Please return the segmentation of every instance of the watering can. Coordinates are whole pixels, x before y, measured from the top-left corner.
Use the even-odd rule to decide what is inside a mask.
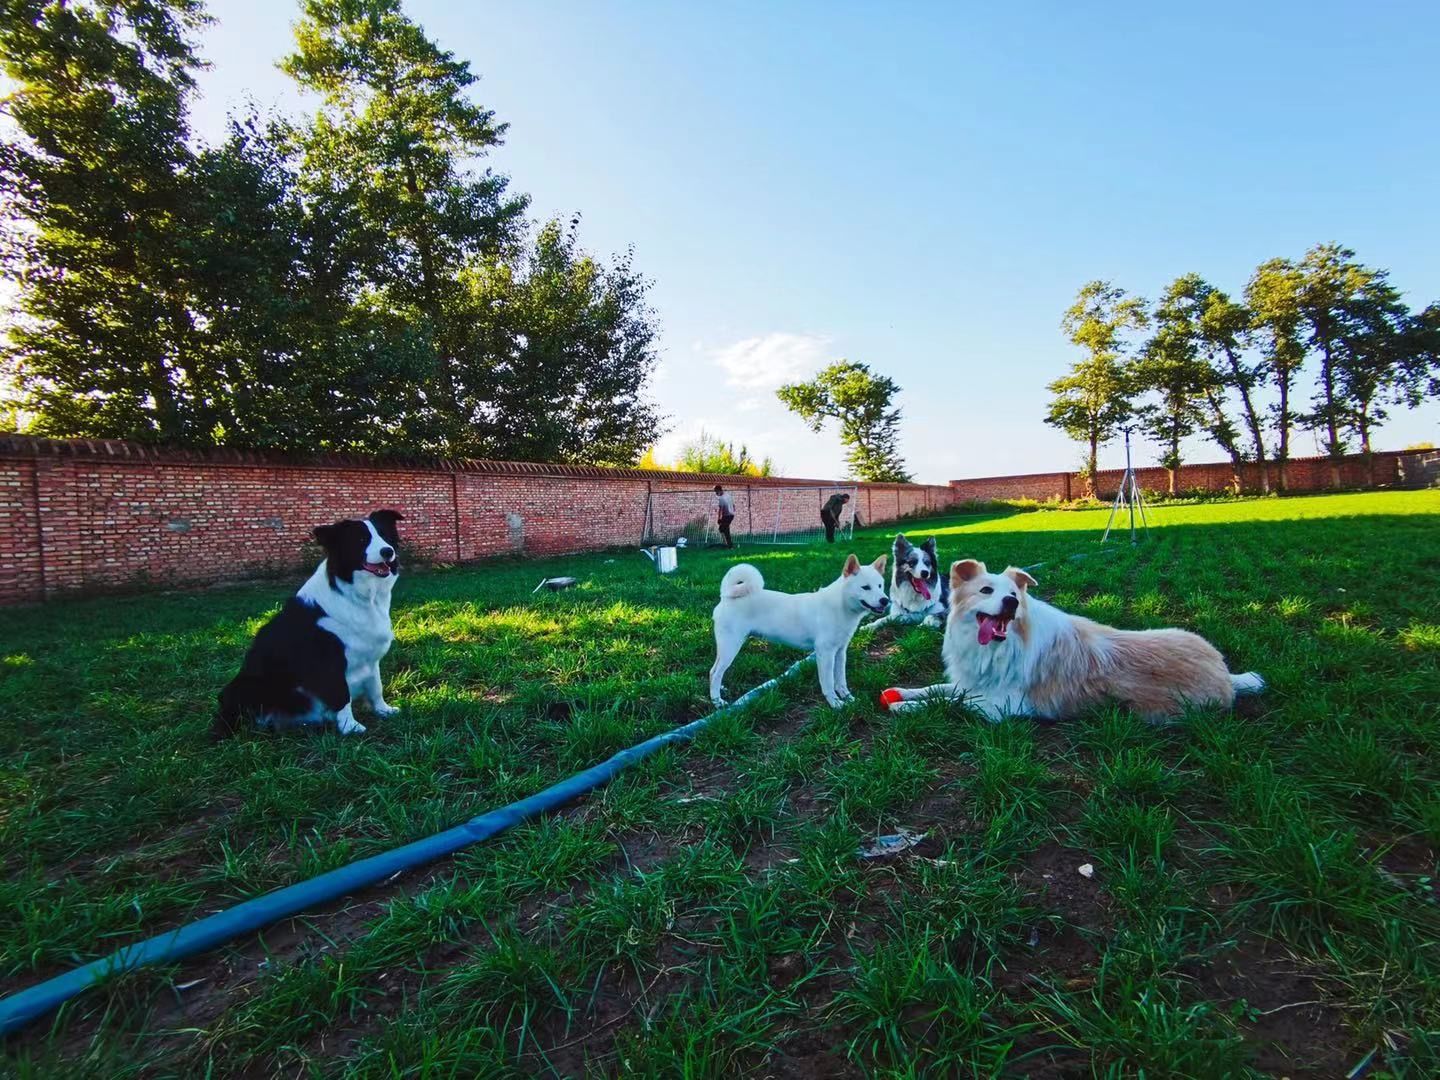
[[[678,552],[676,546],[659,546],[652,548],[641,548],[642,552],[655,564],[658,572],[663,574],[674,572],[678,566]]]

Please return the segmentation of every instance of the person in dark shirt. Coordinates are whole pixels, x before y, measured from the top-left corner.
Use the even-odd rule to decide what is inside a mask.
[[[827,500],[821,510],[821,519],[825,528],[827,542],[835,543],[835,532],[839,519],[845,505],[850,499],[850,495],[845,493],[836,493]]]
[[[735,516],[732,497],[724,492],[723,485],[715,484],[714,491],[717,501],[717,523],[720,534],[723,538],[725,547],[731,548],[735,546],[730,533],[730,528]]]

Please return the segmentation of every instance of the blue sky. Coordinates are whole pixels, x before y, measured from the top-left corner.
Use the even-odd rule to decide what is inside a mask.
[[[903,385],[904,454],[920,480],[1074,467],[1079,448],[1041,423],[1048,383],[1077,355],[1060,334],[1059,317],[1083,281],[1100,276],[1151,298],[1175,275],[1193,270],[1237,294],[1256,263],[1332,240],[1350,245],[1365,262],[1388,268],[1414,307],[1440,297],[1440,146],[1433,134],[1440,103],[1440,6],[1429,4],[1060,5],[411,2],[406,10],[483,77],[474,96],[512,126],[506,144],[489,161],[532,196],[535,217],[582,212],[584,243],[601,256],[633,245],[664,327],[664,359],[654,393],[674,425],[661,454],[702,427],[771,455],[792,476],[833,476],[842,468],[835,434],[812,435],[774,401],[773,387],[841,357],[865,361]],[[214,0],[196,128],[209,136],[246,100],[292,113],[308,109],[273,63],[289,49],[294,0]],[[1380,446],[1440,438],[1440,407],[1432,403],[1383,429]],[[1215,446],[1196,440],[1194,460],[1218,458]],[[1316,452],[1312,435],[1300,432],[1295,453]]]

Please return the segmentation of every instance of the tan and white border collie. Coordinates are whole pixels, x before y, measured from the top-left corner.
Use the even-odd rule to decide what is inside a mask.
[[[887,688],[880,701],[893,711],[919,707],[926,698],[962,699],[995,721],[1007,715],[1065,718],[1104,701],[1117,701],[1150,720],[1174,716],[1188,705],[1232,705],[1236,694],[1261,692],[1266,684],[1257,673],[1231,675],[1221,654],[1200,636],[1178,629],[1124,631],[1070,615],[1028,594],[1036,579],[1014,566],[998,574],[988,572],[984,562],[966,558],[951,565],[950,606],[942,652],[948,682],[921,689]]]

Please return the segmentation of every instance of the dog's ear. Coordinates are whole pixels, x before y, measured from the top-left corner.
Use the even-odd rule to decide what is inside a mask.
[[[1038,584],[1032,576],[1022,569],[1014,567],[1009,567],[1004,571],[1004,575],[1009,577],[1020,588],[1022,592]]]
[[[952,588],[958,589],[963,583],[987,572],[984,562],[972,559],[958,560],[952,564],[950,580]]]
[[[922,549],[927,551],[931,555],[933,559],[936,554],[937,548],[937,542],[936,538],[932,536],[925,541],[922,545]]]
[[[894,540],[894,546],[897,552],[902,552],[912,546],[905,535],[902,533],[897,533]]]
[[[882,574],[884,573],[888,556],[886,554],[882,554],[877,557],[871,565],[875,569]]]
[[[312,532],[312,536],[316,543],[320,545],[328,557],[336,553],[339,536],[339,524],[317,526]]]
[[[404,515],[398,511],[391,509],[381,509],[372,512],[369,516],[372,521],[379,525],[389,524],[392,525],[399,521],[404,520]]]
[[[843,576],[848,577],[853,575],[858,572],[860,564],[856,556],[852,553],[848,557],[844,565],[843,572]]]

